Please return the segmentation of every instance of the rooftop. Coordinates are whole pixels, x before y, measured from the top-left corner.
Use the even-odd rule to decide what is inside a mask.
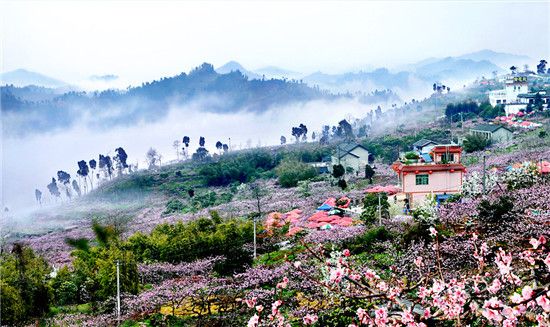
[[[412,144],[414,148],[415,147],[423,147],[429,144],[434,143],[432,144],[437,144],[437,142],[427,139],[421,139]]]
[[[480,124],[482,125],[478,125],[471,128],[471,130],[478,131],[490,132],[492,133],[501,128],[503,128],[509,131],[511,131],[502,125],[492,124]]]

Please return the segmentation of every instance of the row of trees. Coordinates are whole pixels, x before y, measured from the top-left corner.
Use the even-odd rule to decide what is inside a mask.
[[[108,179],[111,180],[116,170],[118,176],[123,175],[125,171],[131,172],[131,167],[127,162],[128,156],[126,152],[121,146],[115,149],[115,156],[112,158],[108,155],[99,154],[98,160],[92,159],[88,161],[82,160],[77,162],[78,168],[76,175],[79,179],[71,179],[71,174],[60,169],[57,173],[57,179],[53,176],[50,182],[46,187],[52,197],[56,200],[61,198],[63,194],[67,200],[71,200],[75,192],[79,197],[84,193],[88,193],[88,185],[92,191],[94,187],[94,179],[96,180],[95,184],[97,184],[102,180]],[[43,194],[41,190],[35,188],[35,195],[36,201],[41,205],[43,201]]]
[[[342,140],[350,141],[356,139],[356,136],[353,130],[353,126],[346,119],[342,119],[336,126],[322,125],[321,135],[318,135],[314,132],[311,133],[311,140],[314,141],[318,140],[320,144],[326,145],[332,140],[344,141]],[[307,135],[308,131],[307,126],[302,123],[296,127],[292,127],[291,135],[295,137],[297,143],[301,141],[306,142],[308,139]],[[287,142],[287,138],[281,135],[280,140],[281,145],[285,145]],[[362,134],[362,136],[366,136],[367,132],[367,126],[364,126],[362,130],[363,131],[357,134]]]

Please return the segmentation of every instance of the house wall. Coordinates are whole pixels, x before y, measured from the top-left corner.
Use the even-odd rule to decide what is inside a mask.
[[[360,157],[358,159],[349,153],[345,155],[340,159],[340,163],[345,167],[350,167],[354,169],[354,171],[358,171],[360,172],[364,171],[365,166],[368,165],[368,151],[362,148],[358,147],[349,152],[356,155]],[[332,164],[334,165],[338,164],[338,157],[334,156],[332,158]]]
[[[453,172],[447,171],[436,171],[429,175],[428,185],[416,185],[416,174],[412,173],[402,176],[403,192],[407,194],[412,203],[419,203],[423,201],[428,194],[444,194],[442,193],[452,194],[460,192],[462,185],[462,171],[457,171]]]
[[[503,142],[511,140],[513,135],[512,134],[512,133],[503,128],[500,128],[492,134],[491,138],[493,142]]]

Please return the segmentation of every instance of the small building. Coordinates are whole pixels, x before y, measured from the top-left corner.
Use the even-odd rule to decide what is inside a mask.
[[[422,153],[429,153],[432,148],[439,143],[436,142],[428,139],[421,139],[412,144],[413,151],[416,151]]]
[[[492,142],[496,143],[508,141],[513,138],[513,132],[504,126],[495,124],[482,124],[471,128],[470,132],[472,135],[476,135],[484,137]]]
[[[423,201],[427,195],[433,194],[434,196],[455,194],[461,192],[462,186],[462,179],[466,169],[461,163],[461,159],[462,147],[454,144],[447,145],[437,145],[432,148],[429,155],[432,160],[407,164],[408,161],[397,160],[391,167],[398,175],[401,191],[413,206]]]
[[[341,164],[347,170],[352,169],[356,172],[360,172],[364,171],[365,166],[369,164],[369,153],[367,149],[363,146],[359,144],[355,143],[343,143],[338,146],[334,154],[331,159],[333,165]]]

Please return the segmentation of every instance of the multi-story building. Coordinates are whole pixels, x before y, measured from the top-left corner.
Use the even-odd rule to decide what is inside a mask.
[[[430,194],[443,196],[461,192],[463,175],[466,169],[461,163],[461,158],[462,148],[454,144],[447,145],[437,145],[432,148],[429,154],[419,155],[419,159],[415,161],[407,160],[398,160],[391,167],[398,175],[401,192],[408,199],[411,204],[418,203],[424,200],[426,196]]]

